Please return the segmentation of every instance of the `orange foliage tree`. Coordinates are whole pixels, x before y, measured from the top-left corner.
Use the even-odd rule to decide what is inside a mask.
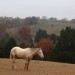
[[[52,40],[49,38],[45,39],[42,39],[38,42],[37,47],[43,48],[42,49],[45,56],[45,60],[48,60],[50,56],[50,54],[52,50],[54,45],[53,40]]]

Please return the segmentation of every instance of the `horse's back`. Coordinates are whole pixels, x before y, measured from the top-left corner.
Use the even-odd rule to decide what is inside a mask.
[[[12,55],[15,55],[19,57],[25,57],[23,58],[28,57],[32,57],[34,52],[36,51],[33,51],[38,49],[36,48],[23,48],[17,47],[13,47],[11,50]]]
[[[20,49],[22,48],[19,47],[14,47],[12,48],[10,53],[14,54],[19,53],[20,53]]]
[[[29,56],[30,52],[30,49],[28,48],[23,48],[25,49],[18,47],[13,47],[11,50],[12,55],[15,55],[19,57],[23,57],[24,55],[24,57]]]
[[[11,50],[12,53],[14,51],[20,48],[18,47],[13,47]]]

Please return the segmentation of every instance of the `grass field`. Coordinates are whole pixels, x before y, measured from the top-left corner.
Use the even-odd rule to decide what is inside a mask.
[[[41,61],[33,61],[33,60],[30,62],[29,71],[24,70],[24,60],[22,59],[17,59],[16,66],[17,64],[17,69],[16,70],[12,70],[11,67],[11,60],[7,59],[0,59],[0,75],[75,75],[75,64],[73,64],[61,63],[55,62]]]

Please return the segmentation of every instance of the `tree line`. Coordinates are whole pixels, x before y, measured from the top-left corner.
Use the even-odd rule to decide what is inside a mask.
[[[70,27],[66,27],[66,29],[61,30],[61,33],[59,37],[53,34],[49,35],[46,33],[46,31],[39,29],[40,30],[36,33],[35,40],[34,40],[31,38],[27,38],[28,40],[27,39],[25,44],[25,42],[21,40],[20,44],[19,45],[19,46],[23,48],[28,47],[41,47],[45,56],[44,60],[53,61],[65,62],[70,63],[75,63],[75,29],[74,29]],[[18,43],[17,43],[16,39],[15,39],[12,37],[7,36],[1,40],[0,41],[0,57],[9,57],[11,48],[15,46],[18,46]],[[38,59],[40,58],[36,56],[32,59]],[[44,34],[42,35],[40,37],[40,34]]]
[[[39,25],[43,23],[54,22],[58,22],[71,23],[75,23],[75,19],[67,20],[69,19],[65,18],[60,19],[60,20],[54,17],[48,18],[45,16],[42,17],[42,18],[34,16],[30,17],[28,17],[21,19],[23,18],[15,17],[17,18],[9,17],[0,17],[0,26],[8,27],[19,26],[26,25],[24,24],[29,25],[35,25],[38,24],[36,25],[40,24]],[[5,25],[6,26],[4,26],[4,25]]]

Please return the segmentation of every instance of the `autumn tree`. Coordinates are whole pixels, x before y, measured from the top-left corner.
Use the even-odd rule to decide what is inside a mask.
[[[26,27],[25,25],[24,28],[23,26],[20,30],[19,28],[18,34],[18,38],[22,43],[22,45],[26,45],[24,46],[28,45],[31,40],[31,30],[29,26]]]
[[[49,60],[50,54],[52,50],[54,45],[53,40],[52,40],[49,38],[46,39],[42,39],[38,42],[37,47],[43,48],[42,49],[45,56],[44,60],[45,58],[45,60]]]

